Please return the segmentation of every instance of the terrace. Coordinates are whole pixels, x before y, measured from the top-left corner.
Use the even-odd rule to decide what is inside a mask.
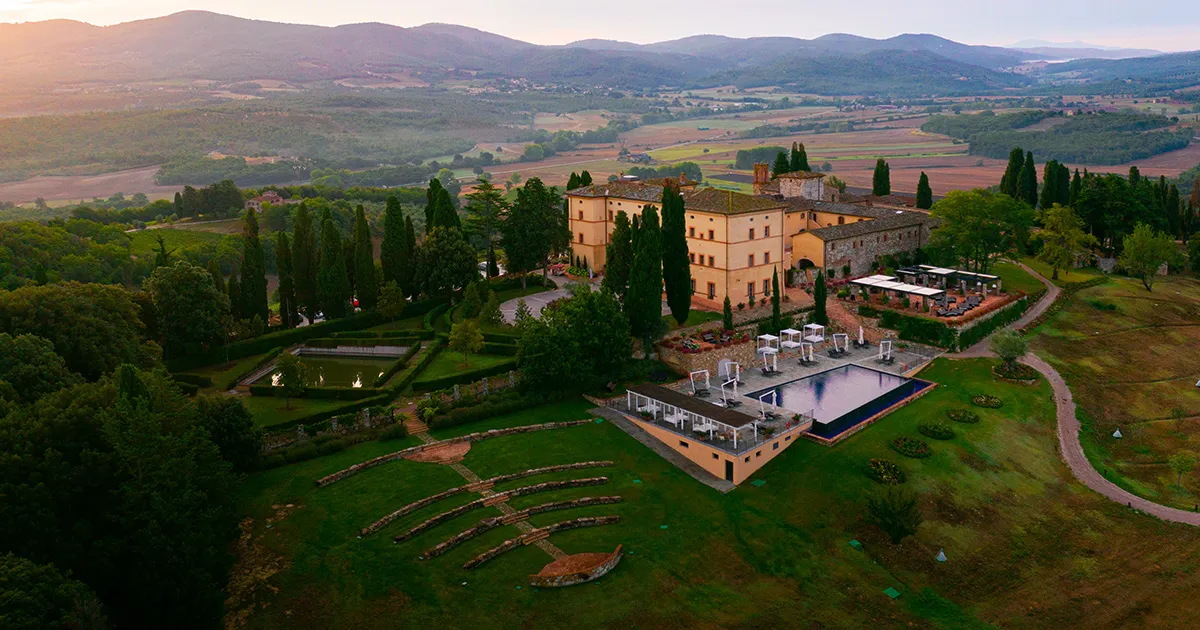
[[[877,275],[852,280],[849,284],[860,291],[864,302],[899,310],[911,310],[917,313],[927,313],[935,317],[963,321],[976,317],[1010,302],[1015,297],[1004,292],[1002,282],[998,276],[923,265],[898,269],[895,276]]]

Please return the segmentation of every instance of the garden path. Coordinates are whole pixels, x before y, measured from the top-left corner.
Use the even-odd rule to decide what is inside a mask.
[[[1096,470],[1085,454],[1079,435],[1081,429],[1071,391],[1059,373],[1048,363],[1031,352],[1025,355],[1020,361],[1036,370],[1045,377],[1052,387],[1056,407],[1057,429],[1060,454],[1077,480],[1094,491],[1117,503],[1121,503],[1165,521],[1200,526],[1200,513],[1186,511],[1159,504],[1133,494],[1119,487]],[[1047,287],[1047,294],[1020,319],[1008,327],[1018,329],[1028,324],[1045,312],[1059,295],[1060,289],[1046,278],[1024,264],[1017,263]],[[988,347],[988,338],[961,352],[945,354],[948,359],[974,358],[994,356]]]

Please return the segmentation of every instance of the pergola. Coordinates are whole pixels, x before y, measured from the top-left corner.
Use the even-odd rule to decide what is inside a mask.
[[[876,275],[852,280],[851,284],[871,290],[888,291],[917,297],[923,300],[945,299],[946,291],[942,289],[899,282],[895,277]]]
[[[753,443],[757,442],[758,420],[754,417],[694,398],[652,383],[633,386],[627,389],[627,409],[640,411],[648,409],[663,410],[663,421],[685,435],[689,433],[706,435],[709,441],[732,441],[733,452],[737,452],[739,441],[745,444],[748,438]]]
[[[769,334],[758,335],[758,346],[757,351],[763,353],[767,350],[779,351],[779,337]]]
[[[803,340],[814,344],[824,342],[825,338],[824,333],[825,327],[814,323],[805,325],[804,330],[804,335]]]
[[[801,342],[799,339],[801,335],[801,331],[791,328],[780,331],[781,340],[780,345],[782,348],[791,349],[796,349],[801,347]]]

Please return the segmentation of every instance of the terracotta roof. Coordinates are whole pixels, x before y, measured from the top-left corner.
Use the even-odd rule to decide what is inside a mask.
[[[851,203],[871,203],[900,206],[916,207],[916,198],[900,195],[887,195],[881,196],[866,194],[862,195],[858,195],[851,193],[842,193],[840,196],[841,200]]]
[[[875,219],[895,215],[895,210],[871,206],[820,201],[797,197],[789,198],[775,197],[787,206],[786,212],[813,211],[842,215],[861,217],[869,217]]]
[[[804,171],[797,171],[778,175],[775,179],[816,179],[823,178],[827,175],[823,173]]]
[[[628,386],[628,391],[643,395],[670,406],[677,407],[715,421],[738,428],[748,425],[756,421],[756,417],[715,405],[709,402],[651,383]]]
[[[613,197],[648,202],[661,202],[663,195],[663,185],[659,184],[651,184],[644,182],[618,182],[596,184],[571,190],[566,193],[570,196],[585,197]]]
[[[757,196],[713,188],[704,188],[684,195],[685,203],[685,210],[732,215],[771,210],[782,209],[785,205],[782,201],[769,197]]]
[[[905,212],[897,213],[893,210],[891,215],[873,220],[849,223],[810,230],[807,232],[825,241],[839,240],[907,227],[920,226],[935,222],[927,214],[916,212]]]

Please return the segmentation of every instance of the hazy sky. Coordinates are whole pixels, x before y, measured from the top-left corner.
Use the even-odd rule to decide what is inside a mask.
[[[887,37],[902,33],[933,33],[966,43],[1004,45],[1020,40],[1082,41],[1102,45],[1177,50],[1200,49],[1200,17],[1193,0],[1156,0],[1144,3],[1110,0],[858,0],[843,2],[692,0],[684,2],[647,2],[643,0],[609,0],[593,4],[568,3],[561,0],[456,0],[447,2],[400,0],[211,0],[202,3],[186,0],[0,0],[0,20],[9,22],[67,18],[103,25],[158,16],[189,9],[201,9],[250,18],[299,23],[331,25],[361,22],[382,22],[402,26],[414,26],[434,21],[461,24],[540,44],[558,44],[593,37],[646,43],[705,33],[742,37],[771,35],[809,38],[832,32],[845,32],[872,37]]]

